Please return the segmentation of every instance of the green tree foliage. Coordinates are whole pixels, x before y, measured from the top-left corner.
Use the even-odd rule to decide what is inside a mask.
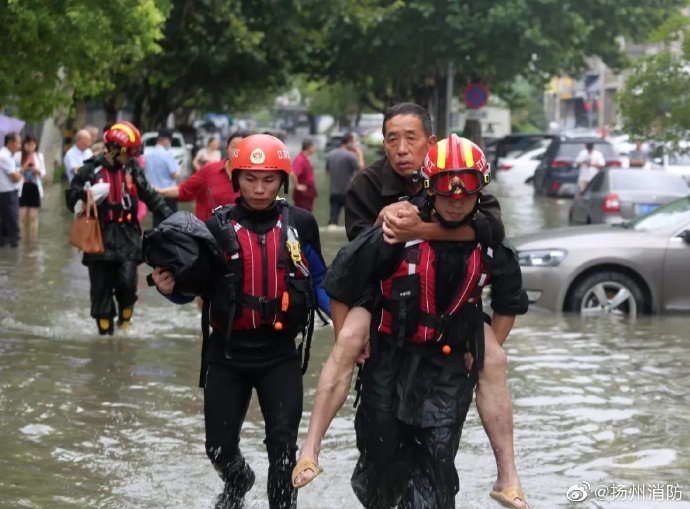
[[[355,2],[377,9],[374,15],[344,5],[349,2],[328,2],[315,14],[327,31],[323,44],[315,48],[312,73],[326,77],[333,82],[353,83],[373,105],[386,105],[402,100],[413,100],[423,105],[429,105],[433,97],[444,99],[448,61],[454,62],[456,90],[473,81],[486,83],[492,89],[511,82],[519,73],[541,83],[549,76],[563,71],[574,72],[584,68],[586,55],[599,55],[611,67],[620,67],[624,62],[617,39],[621,34],[636,40],[657,26],[684,0],[515,0],[474,0],[459,2],[455,0],[419,0],[400,2],[381,1]],[[438,119],[444,117],[439,110]]]
[[[117,72],[125,73],[131,70],[146,56],[160,49],[156,41],[162,37],[163,12],[154,0],[0,0],[0,48],[0,107],[10,107],[16,115],[29,120],[40,120],[51,115],[55,108],[71,104],[74,98],[93,96],[113,88],[112,76]]]
[[[146,127],[161,125],[170,112],[194,108],[222,111],[247,108],[258,99],[264,99],[266,90],[275,90],[287,83],[292,69],[307,57],[306,49],[317,35],[306,20],[309,13],[299,1],[288,2],[275,0],[173,0],[171,12],[165,24],[165,36],[161,43],[163,51],[149,57],[139,72],[120,76],[121,87],[135,103],[135,121]]]
[[[687,139],[690,127],[690,21],[686,16],[678,15],[671,18],[653,32],[653,40],[668,45],[675,43],[681,51],[672,51],[668,49],[642,59],[634,66],[624,88],[618,95],[618,99],[626,130],[631,134],[641,138],[654,139],[675,144],[682,139]]]
[[[675,143],[681,139],[685,139],[690,131],[690,61],[681,57],[672,55],[668,50],[643,59],[634,69],[618,99],[626,131],[635,136],[648,139],[652,138]]]

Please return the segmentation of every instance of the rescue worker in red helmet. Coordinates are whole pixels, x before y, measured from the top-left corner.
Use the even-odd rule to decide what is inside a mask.
[[[516,253],[506,240],[492,248],[476,241],[432,241],[418,240],[395,244],[385,243],[383,229],[378,226],[359,236],[339,252],[328,271],[323,286],[331,298],[351,306],[355,305],[369,286],[376,285],[380,293],[373,308],[370,356],[362,368],[355,426],[360,456],[352,477],[352,487],[365,508],[413,507],[454,508],[460,482],[454,465],[462,428],[483,361],[484,323],[489,318],[482,311],[481,293],[484,286],[491,285],[493,320],[497,335],[508,334],[516,315],[526,313],[528,305]],[[427,196],[416,203],[424,221],[441,223],[451,228],[463,226],[473,219],[483,190],[490,180],[490,169],[482,150],[469,140],[452,135],[430,147],[421,172]]]
[[[98,212],[104,247],[103,254],[83,254],[83,263],[88,267],[90,283],[91,315],[96,321],[99,335],[112,335],[114,331],[114,320],[117,315],[119,328],[128,330],[137,297],[137,265],[142,262],[141,249],[141,227],[136,214],[141,200],[148,208],[166,216],[172,213],[163,199],[149,184],[142,168],[137,165],[135,158],[140,154],[142,141],[138,129],[127,121],[117,121],[104,132],[104,152],[85,161],[72,180],[66,192],[66,203],[69,210],[75,212],[75,206],[81,207],[86,201],[86,191],[91,188],[98,203]],[[99,197],[97,190],[103,189],[103,195]]]
[[[297,437],[303,402],[302,374],[306,363],[316,304],[328,313],[328,299],[320,284],[325,272],[317,223],[308,211],[290,206],[284,199],[276,199],[281,188],[287,194],[291,163],[286,147],[279,139],[264,133],[243,138],[230,156],[232,184],[241,195],[235,205],[218,208],[205,223],[223,251],[224,266],[212,279],[202,284],[206,290],[202,297],[210,305],[202,312],[208,317],[212,330],[203,356],[202,375],[206,432],[206,453],[226,486],[215,504],[219,508],[242,507],[245,494],[253,486],[255,476],[239,449],[240,432],[251,397],[252,389],[256,389],[265,422],[265,442],[269,463],[267,492],[270,509],[296,508],[297,490],[292,487],[290,474],[296,463]],[[152,275],[158,290],[176,303],[185,301],[177,294],[173,273],[163,267],[156,267]]]

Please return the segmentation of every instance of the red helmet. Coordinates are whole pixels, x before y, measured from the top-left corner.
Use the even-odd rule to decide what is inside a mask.
[[[492,180],[489,165],[483,152],[476,144],[465,138],[459,137],[454,133],[448,138],[441,140],[436,144],[430,147],[421,170],[424,186],[429,194],[461,198],[465,195],[472,195],[481,191]]]
[[[283,177],[285,192],[287,192],[288,177],[291,171],[291,161],[286,147],[281,140],[273,136],[265,134],[255,134],[244,138],[239,143],[232,154],[230,154],[230,162],[231,174],[236,192],[238,189],[237,180],[235,177],[235,170],[280,171],[284,173]]]
[[[116,155],[119,153],[126,153],[131,156],[137,156],[141,151],[141,136],[139,131],[132,123],[125,121],[119,121],[115,123],[105,132],[103,137],[105,145],[111,150],[112,155]]]

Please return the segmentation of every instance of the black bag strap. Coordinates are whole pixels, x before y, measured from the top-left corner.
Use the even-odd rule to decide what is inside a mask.
[[[302,333],[302,340],[298,347],[298,351],[302,359],[301,373],[304,375],[308,367],[310,356],[310,352],[314,327],[314,320],[315,314],[314,307],[311,307],[309,314],[309,321],[306,333]]]
[[[206,354],[210,339],[209,312],[210,314],[210,299],[202,296],[202,303],[201,322],[202,336],[201,363],[199,381],[199,388],[205,388],[206,374],[208,363],[206,358]]]

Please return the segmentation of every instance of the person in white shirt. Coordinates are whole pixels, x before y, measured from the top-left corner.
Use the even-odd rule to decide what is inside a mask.
[[[579,153],[575,161],[576,165],[579,167],[578,186],[580,191],[584,191],[590,181],[592,180],[599,170],[607,164],[603,155],[599,150],[594,149],[594,143],[590,142],[587,142],[584,149]]]
[[[19,164],[22,179],[18,185],[19,207],[19,220],[21,237],[24,237],[24,228],[28,217],[29,223],[29,238],[33,239],[37,238],[39,222],[38,214],[44,192],[42,182],[46,172],[43,154],[37,151],[38,140],[30,135],[25,135],[21,150],[14,154],[15,161]]]
[[[201,167],[210,162],[220,161],[222,157],[220,150],[219,151],[220,140],[215,136],[208,139],[207,146],[199,150],[195,156],[192,162],[195,171],[198,171]]]
[[[22,177],[13,155],[20,149],[21,143],[20,135],[14,131],[5,135],[4,140],[4,145],[0,150],[0,247],[7,242],[11,247],[17,248],[19,239],[19,205],[17,185]]]
[[[93,154],[90,148],[92,141],[90,133],[84,129],[80,129],[75,136],[75,143],[65,154],[63,160],[68,183],[70,183],[75,174],[83,165],[84,161],[92,157]]]

